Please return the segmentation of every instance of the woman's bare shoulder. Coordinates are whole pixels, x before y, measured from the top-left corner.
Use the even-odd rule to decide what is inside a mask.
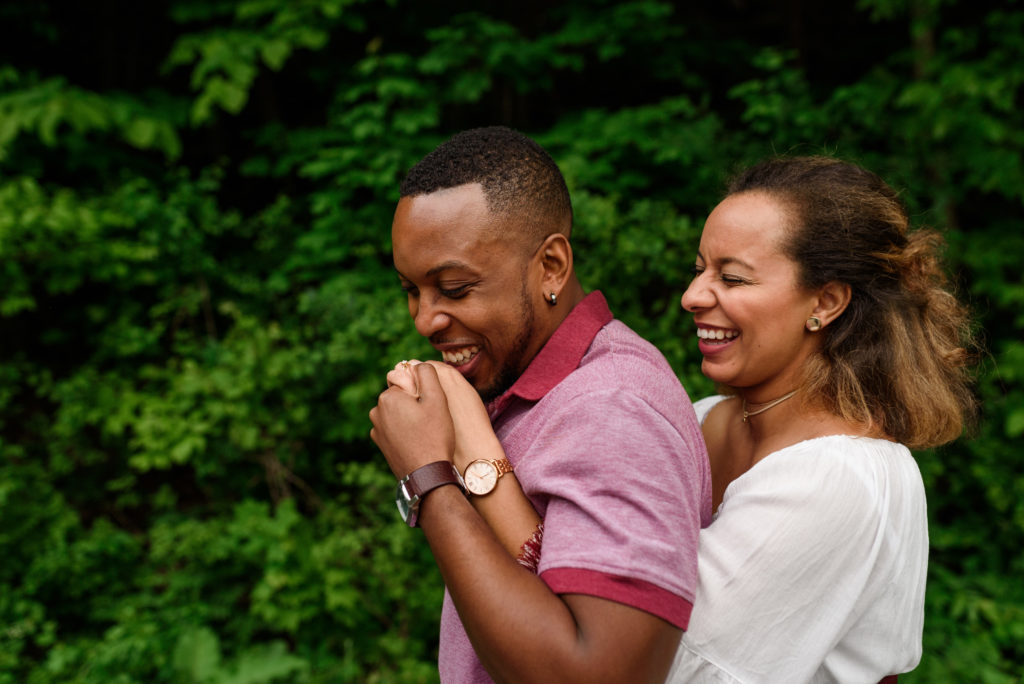
[[[737,397],[715,397],[719,399],[704,414],[701,426],[706,441],[723,439],[728,433],[730,425],[740,418],[741,408],[741,403]]]

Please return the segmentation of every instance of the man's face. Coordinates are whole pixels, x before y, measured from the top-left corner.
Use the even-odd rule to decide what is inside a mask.
[[[502,238],[501,220],[489,212],[480,184],[469,184],[420,196],[403,198],[398,204],[392,226],[393,258],[417,330],[441,353],[445,362],[459,370],[487,402],[501,394],[518,378],[546,340],[540,339],[535,326],[535,304],[541,301],[541,293],[531,286],[530,274],[536,271],[529,248],[513,238]]]

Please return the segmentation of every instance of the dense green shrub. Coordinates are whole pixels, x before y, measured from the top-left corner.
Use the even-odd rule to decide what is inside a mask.
[[[440,580],[419,535],[401,527],[391,503],[393,481],[368,438],[368,413],[393,362],[432,353],[411,327],[390,261],[389,225],[400,177],[407,167],[455,130],[494,122],[514,126],[540,139],[564,168],[575,201],[577,264],[586,287],[603,289],[617,315],[661,347],[693,395],[707,393],[688,319],[679,309],[701,223],[734,167],[776,152],[829,152],[866,164],[901,189],[917,223],[945,231],[950,267],[984,337],[977,389],[984,408],[976,431],[950,447],[918,455],[930,496],[932,554],[924,660],[908,681],[1019,682],[1024,655],[1024,458],[1015,447],[1024,433],[1024,309],[1022,206],[1024,199],[1024,8],[1015,2],[868,0],[838,3],[673,3],[662,0],[530,2],[485,10],[472,3],[334,0],[170,0],[131,6],[105,0],[93,3],[9,3],[0,10],[0,682],[254,682],[420,681],[433,679]]]

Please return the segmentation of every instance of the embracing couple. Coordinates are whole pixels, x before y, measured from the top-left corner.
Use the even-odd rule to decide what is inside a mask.
[[[681,306],[693,315],[704,374],[719,385],[721,394],[692,403],[659,351],[615,318],[600,292],[585,293],[573,270],[571,201],[561,172],[540,145],[513,130],[495,127],[460,132],[421,160],[403,180],[392,229],[394,263],[416,328],[440,352],[444,362],[403,362],[388,374],[388,387],[371,413],[372,435],[398,480],[398,506],[409,525],[421,527],[445,582],[438,670],[443,682],[879,682],[914,668],[920,659],[928,549],[925,491],[910,449],[933,446],[957,438],[974,407],[967,369],[967,314],[948,291],[936,254],[941,240],[931,231],[911,231],[899,196],[877,176],[853,164],[822,157],[770,159],[739,174],[706,221]]]

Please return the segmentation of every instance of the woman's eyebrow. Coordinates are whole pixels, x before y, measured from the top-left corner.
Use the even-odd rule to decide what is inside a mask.
[[[728,265],[735,264],[746,268],[750,270],[754,270],[754,267],[750,264],[738,258],[734,257],[724,257],[718,260],[718,265]]]

